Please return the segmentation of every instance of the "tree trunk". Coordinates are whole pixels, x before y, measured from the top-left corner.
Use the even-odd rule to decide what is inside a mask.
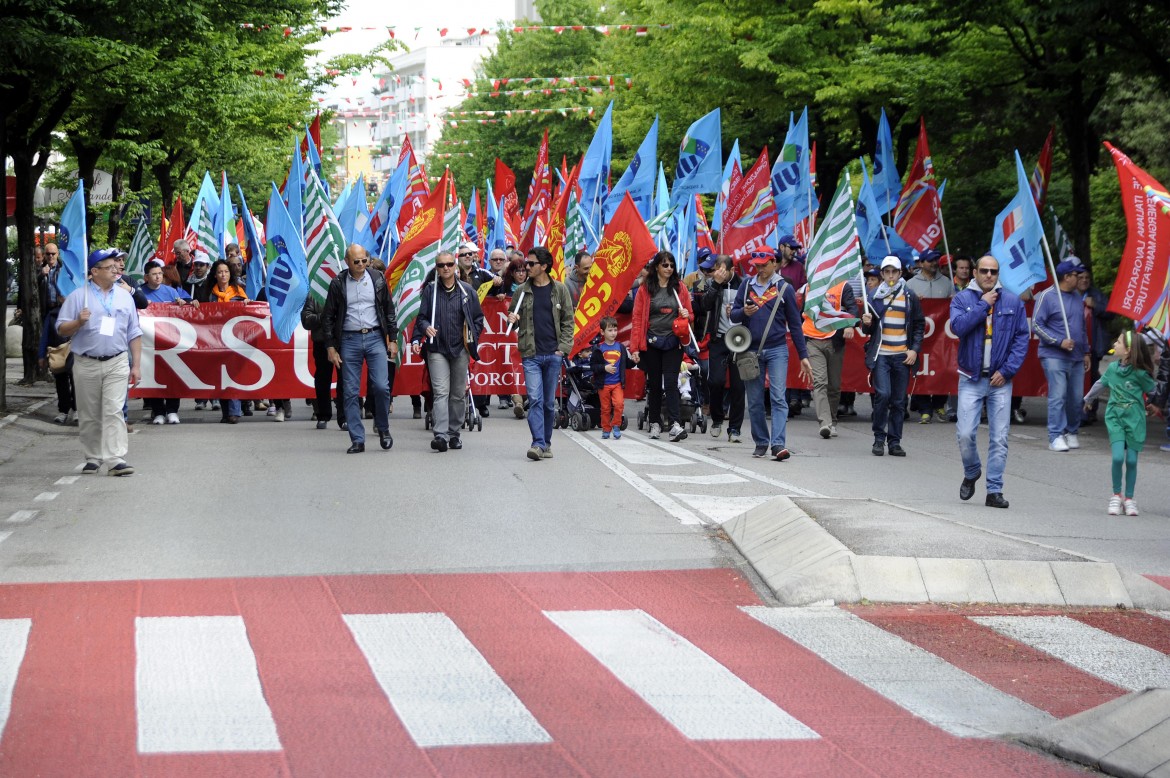
[[[1061,122],[1066,142],[1072,183],[1072,222],[1068,229],[1076,254],[1087,267],[1092,267],[1090,241],[1092,216],[1091,212],[1090,181],[1095,168],[1096,154],[1096,137],[1088,124],[1093,108],[1087,105],[1083,92],[1083,81],[1079,78],[1069,80],[1068,92],[1060,113]]]
[[[117,205],[121,199],[124,191],[123,183],[125,174],[123,168],[116,168],[111,175],[111,190],[112,200],[115,204],[110,213],[107,234],[108,245],[113,246],[117,245],[117,237],[120,230],[122,215],[125,210],[125,205]]]
[[[34,197],[37,183],[44,165],[34,165],[31,154],[21,148],[10,151],[13,162],[16,190],[15,222],[17,226],[19,267],[20,306],[24,323],[22,347],[25,374],[25,380],[30,382],[35,376],[43,315],[41,311],[37,285],[39,269],[35,267],[34,254],[35,230]]]
[[[175,186],[172,175],[172,163],[169,159],[161,164],[152,166],[152,172],[160,188],[161,200],[164,214],[169,214],[173,205],[175,193]]]

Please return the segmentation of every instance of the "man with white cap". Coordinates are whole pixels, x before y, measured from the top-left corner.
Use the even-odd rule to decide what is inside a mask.
[[[925,328],[925,322],[917,295],[906,286],[902,276],[902,262],[897,256],[887,256],[880,264],[881,281],[869,294],[869,304],[862,316],[863,331],[871,337],[866,349],[866,364],[870,371],[870,382],[874,391],[872,429],[874,434],[873,455],[882,456],[887,448],[891,456],[904,457],[906,453],[901,445],[907,390],[911,374],[916,371]]]
[[[462,280],[468,283],[477,291],[482,284],[495,280],[494,276],[480,266],[480,253],[476,243],[466,242],[458,247],[456,255],[459,267],[459,275]]]
[[[1033,328],[1039,340],[1038,352],[1048,385],[1048,426],[1049,449],[1055,452],[1065,452],[1079,447],[1078,435],[1082,417],[1081,400],[1085,393],[1084,375],[1090,364],[1089,344],[1086,332],[1083,301],[1076,291],[1080,263],[1066,260],[1055,266],[1057,285],[1046,290],[1040,297],[1034,309]]]

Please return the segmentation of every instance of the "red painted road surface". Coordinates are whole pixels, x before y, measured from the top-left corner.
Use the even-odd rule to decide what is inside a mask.
[[[719,569],[640,573],[357,576],[22,585],[0,586],[0,620],[31,619],[26,648],[13,688],[10,714],[0,740],[0,776],[522,776],[533,775],[660,776],[807,775],[811,776],[1078,775],[1082,770],[1000,740],[955,737],[917,718],[738,608],[761,604],[746,581],[734,571]],[[247,753],[140,753],[137,740],[136,617],[240,616],[245,626],[263,694],[278,733],[280,749]],[[545,744],[418,747],[391,704],[342,615],[440,612],[449,617],[550,737]],[[640,609],[681,636],[820,737],[806,740],[722,741],[688,739],[542,612]],[[1124,694],[1123,690],[967,619],[966,615],[1054,613],[1037,610],[877,606],[849,609],[861,618],[926,650],[999,689],[1061,719]],[[1170,622],[1139,612],[1060,612],[1066,616],[1164,653],[1170,653]]]

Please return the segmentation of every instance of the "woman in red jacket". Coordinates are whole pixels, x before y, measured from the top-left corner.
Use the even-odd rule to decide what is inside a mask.
[[[674,255],[668,251],[659,251],[650,261],[646,278],[635,296],[629,357],[646,372],[647,400],[646,408],[651,439],[659,439],[662,429],[661,408],[664,391],[670,441],[679,441],[686,438],[687,434],[680,420],[680,396],[678,382],[684,346],[690,339],[690,333],[680,334],[682,327],[675,321],[681,318],[689,322],[693,320],[691,296],[685,286],[681,285]]]

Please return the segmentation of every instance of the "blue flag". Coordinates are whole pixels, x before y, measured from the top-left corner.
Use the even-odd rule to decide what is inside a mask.
[[[385,254],[387,248],[387,242],[398,239],[397,224],[407,193],[410,181],[410,165],[405,161],[394,169],[371,213],[370,222],[374,244]],[[365,202],[364,194],[361,199],[363,209]]]
[[[226,257],[226,246],[230,243],[236,243],[234,210],[231,203],[226,171],[222,171],[222,180],[220,202],[220,207],[216,212],[216,232],[218,239],[219,256]]]
[[[1024,293],[1030,286],[1045,279],[1047,275],[1042,247],[1043,227],[1028,178],[1017,150],[1015,154],[1018,193],[997,216],[994,225],[990,252],[998,260],[1000,269],[999,278],[1002,285],[1017,295]]]
[[[773,195],[778,213],[777,233],[794,233],[796,224],[809,216],[813,204],[808,133],[808,112],[805,106],[799,121],[793,123],[790,115],[790,126],[780,154],[773,166],[771,180]]]
[[[860,160],[862,169],[862,184],[858,194],[855,212],[855,222],[860,242],[867,256],[873,256],[869,250],[872,243],[881,237],[881,212],[874,198],[873,189],[864,159]]]
[[[485,251],[488,252],[496,248],[505,249],[504,244],[495,245],[496,233],[496,225],[499,220],[498,202],[494,198],[492,185],[489,180],[486,185],[487,187],[487,194],[485,202],[486,213],[485,218]]]
[[[83,181],[79,179],[77,189],[71,197],[62,213],[60,221],[60,232],[58,238],[59,259],[61,270],[58,274],[57,288],[63,298],[86,284],[88,251]]]
[[[305,136],[308,149],[308,160],[311,167],[315,171],[325,190],[327,196],[331,197],[330,190],[325,176],[322,171],[322,165],[320,156],[314,140],[311,134],[308,123],[305,127],[306,134]]]
[[[669,191],[666,181],[663,164],[660,161],[658,171],[657,186],[654,204],[654,218],[666,212],[670,209]]]
[[[723,164],[722,159],[720,109],[716,108],[692,124],[680,143],[679,160],[671,196],[671,205],[676,205],[694,194],[718,192],[720,188]]]
[[[678,216],[678,232],[675,246],[670,250],[675,254],[678,272],[684,276],[697,270],[697,218],[695,208],[695,197],[690,197],[684,204]]]
[[[734,142],[731,152],[728,157],[724,167],[719,195],[716,199],[715,209],[711,225],[711,229],[717,232],[722,231],[722,217],[726,202],[730,195],[730,182],[734,169],[738,165],[742,173],[742,162],[739,147],[738,137]]]
[[[213,228],[220,212],[220,199],[212,181],[209,171],[205,171],[198,194],[192,208],[191,215],[188,224],[188,231],[198,233],[199,220],[204,202],[208,204],[208,211],[212,216]],[[201,247],[210,253],[212,246]]]
[[[613,103],[611,100],[600,122],[582,162],[578,179],[581,190],[580,211],[585,218],[585,223],[600,233],[602,222],[602,207],[607,195],[612,153],[612,111]]]
[[[304,175],[299,141],[295,141],[290,170],[286,184],[285,196],[287,204],[287,213],[297,232],[297,236],[303,241],[303,201]]]
[[[502,216],[505,212],[505,197],[501,195],[495,209],[496,218],[494,220],[489,234],[487,247],[488,251],[498,248],[505,249],[507,244],[506,228],[505,218]]]
[[[288,343],[300,321],[300,313],[309,294],[309,282],[305,249],[300,234],[296,229],[277,187],[273,184],[268,210],[266,227],[269,264],[265,289],[275,333],[279,340]],[[290,176],[290,183],[296,182]]]
[[[464,226],[464,231],[469,241],[479,243],[479,238],[477,223],[478,216],[477,209],[477,189],[473,187],[467,210],[467,214]]]
[[[657,115],[644,140],[619,181],[611,191],[604,204],[604,220],[607,225],[622,201],[624,194],[628,191],[644,221],[648,221],[652,216],[655,181],[655,164],[657,160],[658,118]]]
[[[338,215],[340,222],[340,214],[344,208],[348,205],[350,197],[353,191],[353,182],[347,181],[341,192],[333,205],[334,214]],[[361,172],[358,177],[362,177]]]
[[[241,211],[244,224],[244,232],[249,256],[248,263],[245,270],[246,294],[250,300],[258,300],[261,292],[265,290],[267,271],[266,247],[257,234],[251,211],[248,207],[241,187],[237,184],[237,189],[241,204]]]
[[[879,215],[884,215],[895,208],[901,193],[901,179],[896,169],[893,153],[893,146],[891,130],[884,108],[882,108],[874,157],[874,173],[872,186],[875,200],[881,210]]]

